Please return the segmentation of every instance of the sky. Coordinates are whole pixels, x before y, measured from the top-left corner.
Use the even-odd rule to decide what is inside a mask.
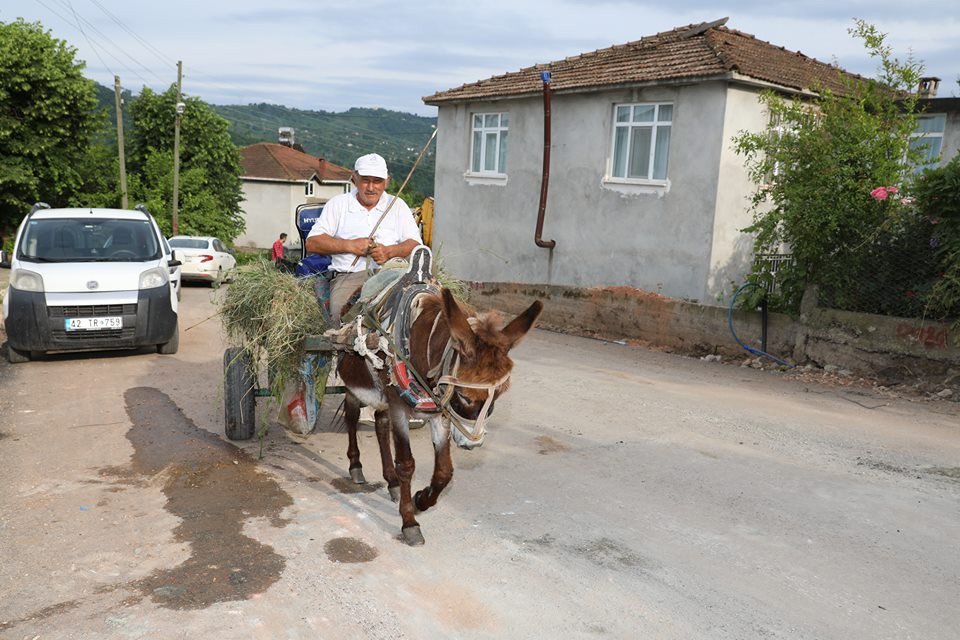
[[[423,104],[421,97],[500,74],[631,41],[679,26],[729,18],[727,26],[866,76],[876,76],[878,63],[848,31],[859,17],[885,33],[894,55],[904,61],[909,55],[925,64],[925,74],[942,78],[939,97],[960,97],[960,3],[956,0],[719,0],[677,0],[657,3],[628,0],[483,0],[475,3],[456,0],[329,2],[325,0],[206,0],[146,2],[139,0],[2,0],[0,22],[35,21],[77,50],[77,58],[86,63],[85,75],[110,88],[119,74],[123,87],[137,93],[145,85],[161,92],[176,81],[176,61],[183,61],[183,92],[212,104],[272,103],[300,109],[341,111],[354,107],[379,107],[432,117],[437,109]]]

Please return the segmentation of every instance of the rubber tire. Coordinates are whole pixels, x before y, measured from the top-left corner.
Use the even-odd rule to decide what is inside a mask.
[[[157,346],[157,353],[165,355],[172,355],[177,353],[179,346],[179,327],[177,323],[173,337],[168,342],[159,344]]]
[[[217,275],[215,279],[211,281],[210,285],[211,289],[218,289],[224,281],[224,274],[221,266],[218,270]]]
[[[14,364],[24,363],[30,361],[30,351],[25,352],[14,348],[8,343],[6,345],[6,356],[9,363]]]
[[[253,437],[255,430],[255,408],[256,404],[255,387],[255,378],[250,354],[246,350],[236,347],[230,347],[224,351],[224,402],[225,434],[229,440],[248,440]]]

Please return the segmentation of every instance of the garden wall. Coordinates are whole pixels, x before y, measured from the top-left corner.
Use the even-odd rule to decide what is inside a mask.
[[[693,355],[718,354],[726,356],[749,356],[733,335],[752,348],[761,349],[762,324],[760,312],[734,311],[731,315],[727,308],[694,304],[626,287],[577,288],[564,286],[505,283],[473,283],[471,302],[480,309],[498,309],[509,315],[521,312],[535,299],[541,299],[545,306],[540,325],[565,332],[617,340],[635,340]],[[801,364],[832,365],[889,382],[902,383],[922,379],[960,385],[960,348],[948,324],[828,310],[817,307],[815,290],[810,289],[805,297],[799,319],[773,312],[768,315],[766,353]]]

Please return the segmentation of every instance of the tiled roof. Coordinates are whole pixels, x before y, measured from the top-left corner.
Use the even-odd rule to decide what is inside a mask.
[[[849,78],[860,78],[836,67],[758,39],[752,35],[725,27],[725,18],[714,22],[680,27],[635,41],[504,74],[437,93],[423,98],[425,103],[435,105],[446,102],[525,95],[542,92],[541,71],[551,71],[551,87],[554,92],[662,81],[724,77],[732,72],[799,91],[824,86],[837,91],[843,88],[839,75],[844,74]]]
[[[350,170],[325,160],[277,143],[257,143],[241,149],[241,161],[244,177],[294,181],[305,181],[316,175],[320,182],[344,182],[349,181],[351,174]]]

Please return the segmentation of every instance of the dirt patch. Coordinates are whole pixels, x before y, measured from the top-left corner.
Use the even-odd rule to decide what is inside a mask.
[[[561,453],[569,451],[571,449],[567,445],[549,436],[544,435],[535,438],[535,442],[538,447],[538,453],[541,455],[547,455],[557,453]]]
[[[16,620],[6,621],[0,622],[0,631],[8,630],[26,622],[31,622],[40,621],[76,608],[79,606],[80,602],[76,600],[70,600],[46,607],[40,610],[33,612],[28,615]]]
[[[328,557],[332,562],[345,563],[356,563],[369,562],[373,560],[379,555],[377,549],[356,538],[345,537],[332,539],[325,544],[324,548]]]

